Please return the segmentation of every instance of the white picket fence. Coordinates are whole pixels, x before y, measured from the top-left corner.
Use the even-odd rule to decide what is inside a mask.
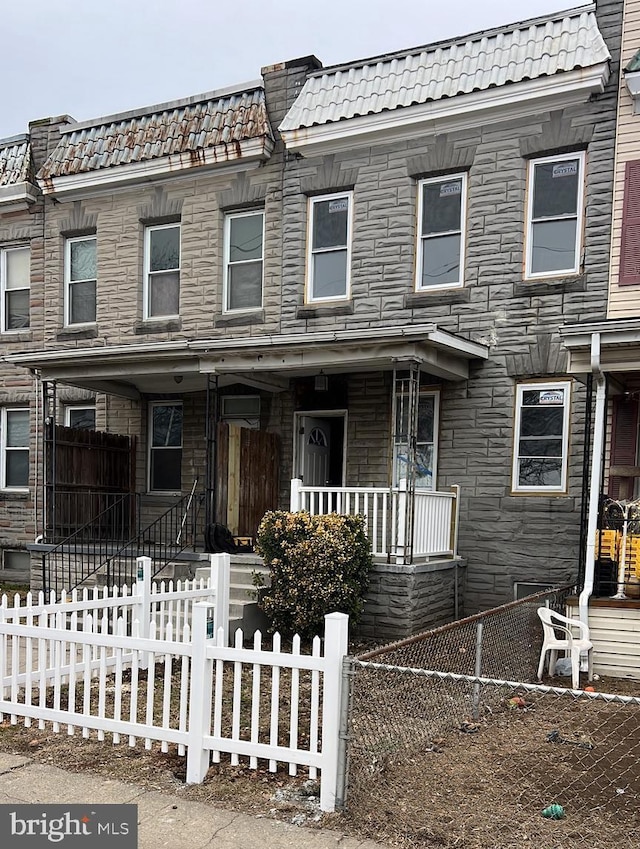
[[[96,732],[99,740],[111,733],[114,744],[125,740],[134,747],[140,739],[148,749],[157,741],[165,753],[172,744],[187,758],[187,783],[203,782],[211,761],[219,763],[222,753],[230,754],[232,765],[247,757],[252,769],[263,759],[274,772],[282,762],[293,776],[303,766],[313,779],[321,769],[320,808],[334,811],[338,784],[339,734],[343,659],[347,652],[348,617],[338,613],[325,616],[324,653],[318,636],[313,642],[311,654],[302,654],[299,637],[293,639],[290,653],[282,651],[279,635],[274,635],[272,649],[264,649],[259,631],[254,636],[252,648],[243,648],[243,633],[236,631],[234,647],[228,646],[228,555],[217,555],[225,560],[212,560],[212,576],[208,587],[154,588],[150,586],[150,564],[140,562],[142,578],[128,593],[75,593],[66,600],[9,605],[4,600],[0,610],[0,720],[5,713],[15,725],[20,717],[28,727],[35,720],[42,729],[48,721],[57,733],[65,725],[68,734]],[[209,592],[208,601],[197,600],[197,593]],[[227,598],[227,611],[220,610],[220,598]]]

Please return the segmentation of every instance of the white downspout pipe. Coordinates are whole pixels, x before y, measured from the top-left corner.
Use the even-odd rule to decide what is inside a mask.
[[[588,606],[593,589],[595,566],[595,545],[600,499],[600,488],[604,440],[606,413],[606,379],[601,369],[600,360],[600,333],[592,333],[591,342],[591,370],[596,382],[596,397],[590,485],[584,583],[579,599],[579,620],[588,626]]]

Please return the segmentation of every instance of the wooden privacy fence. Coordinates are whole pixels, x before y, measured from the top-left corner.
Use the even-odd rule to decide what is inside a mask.
[[[96,732],[99,740],[111,733],[114,745],[125,740],[133,747],[142,739],[147,749],[157,742],[165,753],[172,744],[187,758],[187,783],[203,782],[211,761],[219,762],[223,753],[230,755],[232,764],[246,757],[254,770],[260,759],[267,760],[269,770],[275,772],[282,762],[293,776],[302,766],[313,779],[321,769],[320,808],[334,811],[339,782],[339,737],[342,691],[342,663],[347,651],[348,616],[336,613],[325,617],[324,651],[319,637],[314,638],[311,654],[301,654],[300,638],[294,637],[290,651],[284,651],[277,633],[270,649],[264,647],[259,631],[254,635],[252,648],[243,648],[243,633],[237,630],[233,647],[228,646],[228,620],[221,617],[217,601],[193,601],[188,616],[178,614],[176,590],[148,594],[162,608],[145,607],[150,616],[141,621],[134,614],[142,609],[136,585],[131,595],[78,598],[30,607],[4,604],[0,609],[0,720],[5,713],[15,725],[20,717],[26,725],[51,723],[55,733],[66,727],[68,734]]]

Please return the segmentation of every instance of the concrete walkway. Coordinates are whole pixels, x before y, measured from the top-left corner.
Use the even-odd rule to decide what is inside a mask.
[[[71,804],[76,803],[129,803],[138,805],[139,849],[254,849],[364,849],[381,849],[381,844],[346,836],[334,831],[310,829],[223,809],[208,803],[187,801],[179,797],[90,773],[73,773],[35,762],[27,757],[0,753],[0,804],[39,803]]]

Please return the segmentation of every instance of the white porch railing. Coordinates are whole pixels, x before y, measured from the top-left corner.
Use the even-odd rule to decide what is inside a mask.
[[[334,512],[345,515],[361,515],[365,517],[367,533],[371,541],[374,556],[395,556],[403,559],[408,545],[405,516],[407,493],[402,485],[398,488],[354,487],[305,487],[300,479],[292,479],[290,506],[291,512],[306,511],[313,515],[323,515]],[[438,492],[422,489],[415,490],[413,525],[413,556],[418,557],[457,556],[457,541],[459,506],[459,487],[454,486],[450,492]]]

